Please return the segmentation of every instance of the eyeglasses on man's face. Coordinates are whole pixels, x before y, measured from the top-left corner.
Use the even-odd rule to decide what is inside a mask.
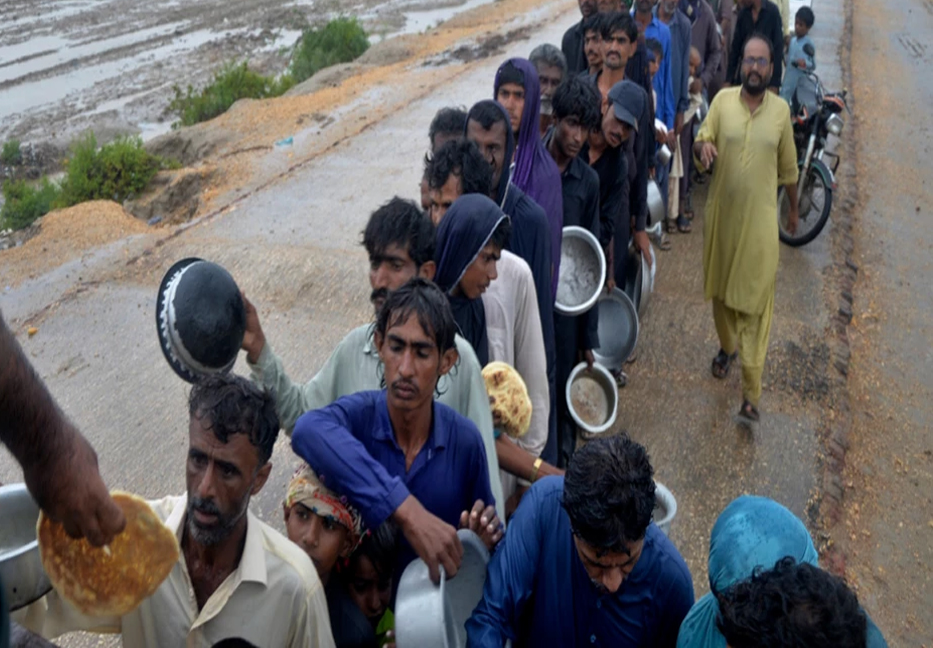
[[[763,57],[747,57],[742,60],[743,66],[750,68],[758,68],[763,69],[767,68],[770,64],[769,58]]]

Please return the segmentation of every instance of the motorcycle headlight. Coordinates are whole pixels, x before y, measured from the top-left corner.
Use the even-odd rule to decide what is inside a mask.
[[[833,114],[827,119],[826,126],[828,132],[836,136],[839,136],[843,130],[844,122],[838,114]]]

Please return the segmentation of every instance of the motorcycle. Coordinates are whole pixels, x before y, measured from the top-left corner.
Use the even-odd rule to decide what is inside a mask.
[[[794,247],[805,245],[817,237],[824,227],[831,213],[833,192],[836,186],[835,176],[840,160],[839,155],[826,150],[828,135],[840,136],[845,122],[839,115],[844,110],[851,115],[846,99],[847,90],[837,93],[826,93],[817,75],[808,70],[798,83],[791,109],[795,144],[798,152],[799,177],[797,187],[799,220],[796,232],[792,234],[787,229],[790,202],[785,189],[780,187],[778,197],[778,217],[780,241]],[[812,52],[806,50],[812,46],[806,45],[804,51],[812,57]]]

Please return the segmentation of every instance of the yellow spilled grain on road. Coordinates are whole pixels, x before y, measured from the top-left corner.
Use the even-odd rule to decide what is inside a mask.
[[[51,212],[42,218],[39,224],[39,232],[21,246],[0,252],[0,264],[3,268],[3,285],[14,287],[23,281],[34,277],[81,257],[87,251],[133,235],[151,231],[151,228],[125,211],[121,205],[111,201],[91,201],[68,208]]]

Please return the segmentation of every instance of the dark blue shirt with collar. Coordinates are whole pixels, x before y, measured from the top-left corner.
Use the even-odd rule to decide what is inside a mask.
[[[489,565],[483,597],[466,625],[469,648],[501,648],[507,638],[516,646],[559,646],[563,648],[594,646],[617,648],[674,648],[681,623],[694,602],[692,578],[684,560],[666,536],[652,523],[648,526],[642,552],[633,570],[615,594],[599,593],[592,583],[574,546],[569,517],[562,507],[564,477],[547,477],[536,482],[524,497]]]
[[[324,485],[347,498],[361,513],[368,528],[375,529],[387,519],[409,495],[413,496],[431,513],[457,529],[462,511],[470,510],[477,498],[487,505],[494,504],[483,442],[475,424],[444,404],[434,401],[431,428],[428,438],[407,472],[404,453],[397,443],[389,416],[385,390],[359,392],[338,399],[326,407],[308,412],[298,419],[292,437],[292,448],[318,475]],[[416,556],[410,546],[402,537],[398,564],[401,569]]]

